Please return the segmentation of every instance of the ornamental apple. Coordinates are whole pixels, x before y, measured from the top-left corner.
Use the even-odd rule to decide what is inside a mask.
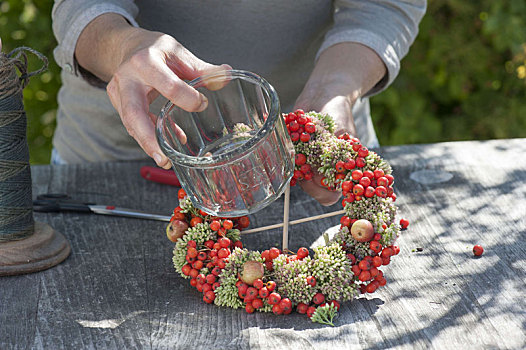
[[[174,221],[170,222],[166,229],[166,233],[169,240],[173,242],[175,242],[184,235],[189,226],[185,221],[179,220],[172,220]]]
[[[359,242],[367,242],[373,239],[374,233],[374,228],[371,222],[365,219],[361,219],[356,221],[352,224],[351,231],[351,236]]]
[[[257,261],[250,260],[244,263],[242,267],[242,270],[239,277],[243,282],[249,285],[253,285],[255,280],[263,278],[264,274],[264,269],[263,264]]]

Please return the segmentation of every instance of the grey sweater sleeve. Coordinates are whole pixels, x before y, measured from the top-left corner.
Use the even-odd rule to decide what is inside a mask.
[[[93,0],[55,0],[52,12],[53,27],[53,31],[58,42],[58,46],[54,49],[54,56],[57,63],[64,71],[75,75],[79,75],[79,68],[74,57],[75,46],[82,31],[93,19],[105,13],[116,13],[124,16],[131,25],[138,26],[134,18],[137,14],[138,10],[136,6],[132,0],[109,0],[105,1]]]
[[[333,45],[344,42],[354,42],[362,44],[374,50],[383,61],[387,68],[387,74],[373,89],[365,95],[369,96],[378,93],[390,85],[399,73],[401,59],[406,55],[418,32],[418,25],[426,10],[426,0],[335,0],[334,27],[328,32],[317,56],[324,50]]]

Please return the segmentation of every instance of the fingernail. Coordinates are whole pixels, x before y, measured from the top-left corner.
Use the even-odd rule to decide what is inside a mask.
[[[201,103],[199,109],[199,111],[202,111],[207,108],[208,103],[208,99],[205,97],[207,96],[201,95]]]
[[[163,157],[159,154],[154,152],[153,157],[158,166],[161,166],[162,158]]]

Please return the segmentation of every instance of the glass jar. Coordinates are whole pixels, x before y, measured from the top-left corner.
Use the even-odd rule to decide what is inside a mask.
[[[263,208],[282,195],[293,174],[294,168],[294,149],[282,117],[277,93],[269,83],[254,73],[236,70],[230,70],[200,77],[188,83],[208,98],[208,106],[203,112],[188,112],[168,102],[161,111],[157,121],[156,132],[157,139],[162,150],[172,163],[173,169],[194,206],[214,216],[237,217],[253,213]]]

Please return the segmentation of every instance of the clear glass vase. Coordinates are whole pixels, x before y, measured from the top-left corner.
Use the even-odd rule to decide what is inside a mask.
[[[173,169],[194,206],[216,216],[236,217],[256,212],[281,196],[293,174],[294,166],[294,149],[281,115],[278,96],[273,87],[262,78],[251,72],[235,70],[230,70],[197,78],[188,83],[209,98],[208,107],[202,112],[187,112],[169,102],[163,108],[157,121],[156,134],[160,147],[172,163]]]

